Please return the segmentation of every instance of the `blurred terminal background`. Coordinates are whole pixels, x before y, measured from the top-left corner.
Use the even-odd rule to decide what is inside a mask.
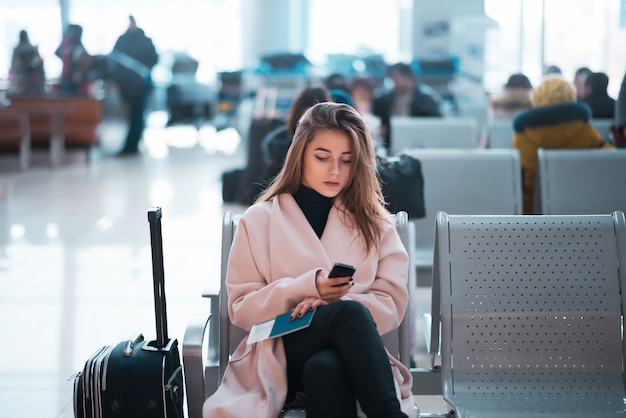
[[[626,0],[618,0],[379,0],[180,0],[176,2],[155,0],[0,0],[0,92],[7,86],[12,50],[17,43],[20,30],[25,29],[43,57],[47,82],[52,86],[61,74],[62,62],[54,53],[60,42],[64,27],[73,22],[83,27],[83,44],[91,55],[110,53],[116,40],[127,26],[131,14],[157,47],[160,59],[152,74],[156,85],[152,102],[153,110],[165,109],[167,86],[191,76],[198,93],[204,95],[211,112],[221,115],[234,112],[240,101],[255,94],[266,77],[288,72],[291,81],[310,82],[338,72],[349,78],[356,75],[370,76],[380,88],[385,79],[385,63],[410,62],[423,82],[431,86],[453,105],[447,110],[484,105],[486,94],[500,90],[510,74],[522,72],[537,86],[547,66],[557,65],[567,79],[573,80],[576,69],[585,66],[609,75],[609,94],[616,98],[626,67]]]

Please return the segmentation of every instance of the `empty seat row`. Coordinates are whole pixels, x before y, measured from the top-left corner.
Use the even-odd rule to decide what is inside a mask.
[[[522,186],[519,154],[516,149],[474,149],[470,150],[416,149],[405,152],[420,160],[424,179],[424,198],[427,216],[414,220],[416,227],[416,268],[424,274],[418,274],[418,282],[429,284],[433,250],[435,216],[440,210],[453,214],[477,215],[482,214],[522,214]],[[538,153],[537,182],[535,193],[536,214],[606,214],[617,210],[626,211],[626,194],[621,190],[626,174],[626,152],[619,150],[552,150],[540,149]]]
[[[394,116],[390,122],[392,138],[390,152],[395,155],[409,149],[422,148],[454,148],[461,149],[484,148],[511,148],[514,134],[513,123],[512,119],[491,119],[486,122],[485,131],[486,138],[483,144],[479,137],[483,135],[482,126],[475,117],[464,116],[460,117],[408,117]],[[610,141],[610,127],[613,121],[609,119],[593,119],[589,122],[595,127],[605,141]]]

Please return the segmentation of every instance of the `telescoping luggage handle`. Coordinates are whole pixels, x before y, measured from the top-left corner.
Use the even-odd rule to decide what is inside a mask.
[[[156,348],[160,349],[166,347],[168,340],[166,305],[164,283],[164,272],[161,223],[162,211],[160,207],[155,207],[148,210],[148,219],[150,226],[152,256],[154,291],[155,312],[157,337],[156,342]]]

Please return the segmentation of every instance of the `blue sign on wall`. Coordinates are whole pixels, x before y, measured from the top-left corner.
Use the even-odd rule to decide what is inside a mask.
[[[619,20],[620,27],[626,27],[626,0],[621,0],[620,7],[620,22]]]

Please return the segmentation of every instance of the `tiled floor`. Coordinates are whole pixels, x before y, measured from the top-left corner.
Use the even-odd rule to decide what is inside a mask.
[[[0,159],[0,334],[3,338],[0,360],[0,418],[29,417],[72,417],[72,382],[69,378],[99,346],[125,339],[136,331],[142,331],[147,339],[155,338],[155,326],[149,229],[146,212],[152,206],[162,206],[167,305],[170,335],[182,339],[187,320],[195,312],[208,310],[207,301],[201,298],[202,289],[219,280],[219,255],[221,216],[224,208],[221,197],[221,172],[243,163],[237,136],[230,131],[216,132],[209,127],[202,133],[206,148],[198,143],[199,134],[190,128],[158,129],[163,116],[153,115],[151,128],[146,132],[146,148],[137,158],[117,158],[109,155],[120,145],[112,135],[90,163],[71,152],[65,165],[53,168],[49,166],[45,151],[37,152],[31,169],[18,171],[15,157],[3,155]]]
[[[218,132],[208,125],[199,132],[190,127],[165,128],[165,114],[156,112],[151,115],[141,156],[121,159],[112,155],[119,147],[125,126],[109,122],[103,131],[103,144],[87,163],[84,153],[68,153],[66,164],[50,167],[45,150],[37,151],[31,169],[19,171],[16,156],[0,155],[0,335],[4,336],[0,355],[0,418],[73,418],[71,376],[83,367],[84,362],[98,347],[125,339],[138,330],[148,339],[155,339],[155,326],[149,229],[146,212],[151,206],[160,206],[163,210],[164,256],[169,334],[181,341],[188,320],[193,313],[208,311],[208,302],[200,297],[204,288],[216,288],[219,278],[219,260],[222,214],[224,210],[242,211],[242,207],[223,205],[221,195],[221,175],[224,170],[243,165],[245,158],[239,136],[232,128]],[[420,399],[422,411],[439,411],[447,409],[440,397]]]

